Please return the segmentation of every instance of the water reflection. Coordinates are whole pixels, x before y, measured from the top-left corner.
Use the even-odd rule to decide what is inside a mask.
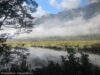
[[[64,56],[64,58],[67,54],[67,52],[63,51],[57,51],[48,49],[34,48],[29,48],[29,49],[17,47],[11,50],[10,49],[8,46],[7,48],[3,49],[4,50],[0,52],[0,71],[4,70],[3,71],[9,70],[8,71],[12,70],[13,72],[13,70],[16,71],[16,69],[20,71],[24,69],[24,71],[26,71],[31,70],[36,68],[40,68],[44,66],[47,66],[48,65],[48,61],[53,61],[57,63],[61,64],[61,56]],[[91,54],[89,54],[89,56],[90,62],[91,62],[96,65],[100,66],[100,56]],[[81,56],[78,52],[76,55],[76,56],[80,57]],[[28,66],[28,70],[27,68]]]
[[[49,49],[35,48],[29,48],[29,52],[30,54],[28,58],[30,59],[27,59],[31,62],[34,62],[34,64],[37,64],[38,61],[39,62],[43,63],[43,65],[47,65],[48,64],[48,60],[49,62],[50,60],[58,63],[61,63],[61,56],[65,56],[64,57],[68,54],[66,51],[57,51]],[[100,66],[100,56],[98,55],[93,54],[89,54],[88,53],[90,62],[98,66]],[[82,55],[80,53],[76,53],[75,56],[79,57]],[[37,59],[37,60],[36,61],[36,59]],[[38,64],[38,65],[39,65],[40,64]],[[36,62],[36,63],[35,63],[35,62]]]
[[[35,66],[33,67],[37,67],[46,66],[48,65],[48,61],[53,61],[60,64],[61,62],[61,56],[66,56],[66,53],[68,52],[60,51],[56,51],[48,49],[36,48],[29,48],[29,51],[30,55],[28,56],[29,60],[28,58],[29,63],[33,63],[31,64]]]
[[[5,44],[1,44],[3,45],[0,45],[0,71],[11,71],[13,67],[13,70],[15,66],[17,69],[17,66],[19,70],[20,69],[25,68],[27,65],[28,67],[27,58],[29,54],[28,49],[19,47],[16,47],[12,49],[12,47]],[[22,66],[24,65],[24,67]]]

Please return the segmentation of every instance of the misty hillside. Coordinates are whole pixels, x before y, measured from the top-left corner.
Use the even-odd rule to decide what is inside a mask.
[[[26,42],[39,41],[77,41],[86,40],[84,41],[89,40],[87,41],[92,40],[100,40],[100,34],[95,34],[91,35],[87,35],[75,36],[66,36],[58,37],[60,36],[56,37],[58,36],[54,37],[50,37],[40,38],[30,38],[32,37],[27,38],[13,39],[8,39],[8,41],[12,42],[10,41],[14,42],[15,41]]]

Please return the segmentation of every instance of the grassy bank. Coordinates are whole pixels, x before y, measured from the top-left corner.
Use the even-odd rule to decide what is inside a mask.
[[[22,46],[26,48],[33,47],[45,48],[57,50],[67,50],[67,48],[74,48],[74,50],[79,51],[92,52],[90,53],[100,54],[100,41],[99,40],[95,40],[93,41],[46,41],[32,42],[4,42],[7,44],[13,46],[11,47],[15,47],[19,45],[20,46]]]

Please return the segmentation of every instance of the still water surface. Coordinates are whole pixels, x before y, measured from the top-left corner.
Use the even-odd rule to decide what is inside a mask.
[[[20,64],[20,62],[24,61],[28,61],[26,62],[30,65],[30,69],[41,68],[39,67],[47,66],[48,65],[48,61],[51,61],[61,64],[61,56],[65,56],[63,57],[67,56],[68,53],[65,51],[58,51],[51,49],[37,48],[30,48],[26,51],[19,51],[21,50],[15,51],[13,49],[14,53],[15,54],[11,54],[10,57],[6,58],[7,59],[11,58],[12,57],[13,57],[12,62],[11,60],[8,64],[7,62],[6,65],[0,64],[0,69],[9,68],[10,68],[10,65],[13,64]],[[95,65],[100,66],[100,56],[98,55],[92,54],[88,54],[89,56],[89,61]],[[3,54],[0,58],[0,63],[1,61],[1,59],[5,59],[5,57]],[[78,52],[75,56],[80,57],[81,56]],[[23,59],[24,58],[26,59]]]
[[[30,54],[28,58],[29,58],[29,61],[37,65],[39,65],[41,63],[41,64],[45,65],[49,62],[47,61],[53,61],[59,63],[61,63],[61,56],[66,56],[67,54],[67,52],[65,51],[57,51],[49,49],[35,48],[29,48],[29,52]],[[89,61],[94,64],[98,66],[100,66],[100,56],[98,55],[93,54],[89,54]],[[76,56],[80,57],[80,54],[78,53],[77,52]],[[40,62],[40,63],[39,63],[39,62]]]

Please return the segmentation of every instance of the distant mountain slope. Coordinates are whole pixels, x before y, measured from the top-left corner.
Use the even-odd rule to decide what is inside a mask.
[[[32,42],[30,41],[73,41],[86,40],[100,40],[100,34],[94,34],[92,35],[87,35],[73,36],[67,36],[61,37],[55,36],[57,37],[53,37],[39,38],[35,38],[29,37],[31,38],[27,38],[13,39],[8,39],[8,41],[19,41],[23,42],[24,40],[24,42],[28,41]]]

